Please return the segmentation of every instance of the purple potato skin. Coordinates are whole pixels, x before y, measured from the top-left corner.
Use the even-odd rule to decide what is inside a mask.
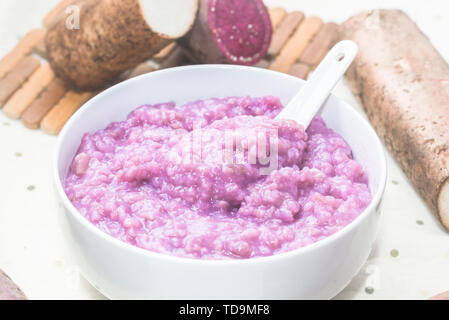
[[[183,48],[186,55],[193,61],[200,63],[212,64],[217,63],[226,63],[227,59],[218,48],[213,39],[213,36],[209,27],[208,20],[209,4],[209,0],[200,0],[197,17],[191,30],[182,38],[177,41],[179,45]]]

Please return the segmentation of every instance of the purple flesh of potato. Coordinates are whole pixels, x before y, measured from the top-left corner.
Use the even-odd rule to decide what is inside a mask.
[[[192,59],[201,63],[222,63],[226,62],[235,64],[248,65],[252,65],[258,62],[265,56],[271,41],[272,29],[270,18],[266,8],[261,0],[200,0],[200,6],[198,16],[192,29],[188,34],[178,42],[184,47]]]

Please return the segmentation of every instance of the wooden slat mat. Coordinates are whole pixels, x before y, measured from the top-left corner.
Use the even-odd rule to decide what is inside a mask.
[[[57,79],[46,61],[46,55],[44,41],[46,30],[65,15],[66,7],[76,2],[72,0],[63,0],[47,14],[43,21],[43,27],[31,30],[21,39],[11,51],[0,60],[0,107],[7,116],[14,119],[20,119],[26,128],[35,129],[40,129],[49,134],[57,135],[64,125],[78,108],[98,92],[74,92],[65,88],[63,83]],[[325,23],[318,17],[305,17],[303,13],[296,11],[287,13],[283,8],[269,8],[273,29],[273,38],[267,56],[256,66],[291,74],[306,80],[310,71],[316,67],[337,39],[337,32],[338,26],[334,23]],[[181,49],[173,43],[154,56],[151,62],[144,63],[129,71],[125,79],[160,69],[189,64],[189,61]]]

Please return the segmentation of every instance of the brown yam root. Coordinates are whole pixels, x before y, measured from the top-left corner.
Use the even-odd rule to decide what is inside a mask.
[[[59,20],[48,32],[46,39],[46,46],[48,57],[55,74],[66,82],[70,87],[81,90],[91,90],[100,88],[111,82],[127,70],[147,60],[166,46],[173,40],[182,36],[189,31],[195,19],[198,4],[197,0],[111,0],[106,1],[88,0],[78,3],[80,10],[80,29],[67,29],[66,19]],[[179,9],[174,12],[175,5]]]
[[[449,300],[449,291],[442,293],[435,296],[429,299],[430,300]]]
[[[347,79],[354,93],[358,97],[377,132],[420,194],[445,227],[449,229],[449,108],[449,66],[427,38],[406,14],[398,10],[376,10],[359,14],[351,18],[341,26],[340,35],[341,39],[351,39],[358,43],[361,51],[347,74]]]

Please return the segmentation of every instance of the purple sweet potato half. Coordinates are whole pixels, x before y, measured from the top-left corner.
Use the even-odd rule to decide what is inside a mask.
[[[13,282],[9,276],[5,274],[1,269],[0,271],[0,300],[24,300],[28,299],[26,297],[19,287]]]
[[[272,26],[267,9],[261,0],[200,0],[199,12],[193,27],[189,33],[178,41],[181,46],[185,48],[188,55],[194,60],[200,63],[229,63],[245,65],[253,65],[260,61],[266,54],[271,41],[272,31]]]

